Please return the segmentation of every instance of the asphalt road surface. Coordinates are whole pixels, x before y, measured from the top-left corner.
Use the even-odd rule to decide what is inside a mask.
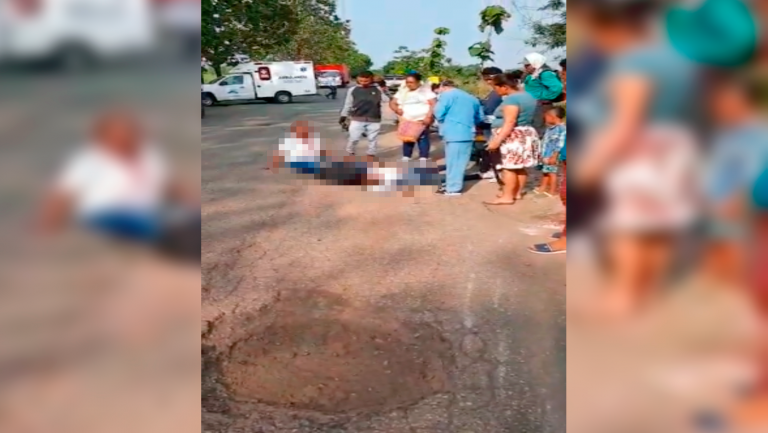
[[[343,149],[344,137],[336,122],[344,93],[334,102],[318,96],[286,105],[257,104],[211,107],[202,123],[203,257],[203,431],[211,433],[258,432],[438,433],[564,432],[565,428],[565,257],[534,256],[524,251],[527,244],[547,238],[539,220],[560,205],[555,199],[528,199],[508,209],[490,211],[479,203],[495,192],[493,184],[476,184],[463,197],[440,197],[423,190],[416,198],[377,195],[355,189],[302,183],[299,179],[265,170],[271,153],[293,120],[312,120],[330,148]],[[398,158],[397,144],[388,136],[382,137],[382,158]]]

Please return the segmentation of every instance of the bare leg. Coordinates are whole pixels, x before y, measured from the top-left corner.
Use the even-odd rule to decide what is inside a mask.
[[[497,199],[491,202],[483,202],[486,204],[496,205],[503,204],[513,204],[516,202],[514,192],[517,187],[517,178],[514,172],[510,170],[501,170],[500,174],[504,183],[502,187],[501,193],[497,195]]]
[[[557,191],[557,174],[555,173],[547,173],[546,176],[549,180],[549,187],[548,191],[552,196],[556,195]]]
[[[609,241],[609,251],[613,268],[613,273],[605,300],[605,312],[612,318],[623,319],[638,311],[644,302],[648,300],[654,293],[655,288],[659,285],[670,262],[672,246],[669,239],[662,237],[649,237],[633,234],[619,234],[612,237]]]
[[[527,171],[524,167],[523,169],[519,169],[513,170],[515,177],[516,182],[515,183],[514,196],[516,200],[522,199],[523,191],[527,182],[528,175]]]
[[[550,187],[549,182],[550,184],[550,179],[547,173],[543,173],[540,186],[536,189],[533,191],[536,193],[543,193],[547,191]]]

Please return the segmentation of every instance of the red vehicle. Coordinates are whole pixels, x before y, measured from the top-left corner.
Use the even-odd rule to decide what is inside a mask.
[[[342,80],[342,87],[347,87],[351,81],[350,72],[348,66],[343,64],[333,64],[329,65],[316,65],[315,70],[317,73],[327,71],[337,71],[341,74]]]

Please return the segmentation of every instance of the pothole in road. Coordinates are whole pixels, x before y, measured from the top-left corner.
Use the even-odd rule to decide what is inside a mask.
[[[242,337],[232,345],[222,369],[227,387],[236,399],[253,400],[272,405],[330,413],[357,412],[410,404],[446,390],[448,386],[448,371],[452,364],[451,346],[431,324],[405,323],[380,312],[366,311],[338,302],[319,298],[314,294],[290,301],[279,301],[268,310],[240,320],[238,334]]]

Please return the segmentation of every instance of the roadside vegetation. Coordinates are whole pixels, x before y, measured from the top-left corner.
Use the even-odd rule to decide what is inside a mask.
[[[264,61],[310,60],[318,64],[347,64],[353,76],[372,67],[371,57],[359,51],[350,37],[351,23],[338,17],[336,0],[263,0],[252,2],[243,2],[239,0],[202,0],[202,55],[211,65],[202,67],[202,79],[207,82],[226,72],[237,54]],[[446,55],[447,43],[445,38],[452,30],[445,27],[434,28],[434,37],[429,46],[421,48],[399,47],[394,51],[392,59],[375,72],[381,75],[403,75],[409,70],[416,70],[426,77],[436,76],[442,79],[452,79],[463,89],[482,97],[489,91],[479,77],[479,70],[495,61],[501,55],[493,50],[493,38],[503,33],[513,13],[499,5],[493,5],[480,10],[478,27],[485,37],[467,47],[470,56],[477,61],[469,65],[459,65]],[[531,46],[552,49],[563,48],[566,42],[565,0],[541,0],[540,12],[549,18],[539,21],[529,21],[528,26],[531,35],[527,42]]]

